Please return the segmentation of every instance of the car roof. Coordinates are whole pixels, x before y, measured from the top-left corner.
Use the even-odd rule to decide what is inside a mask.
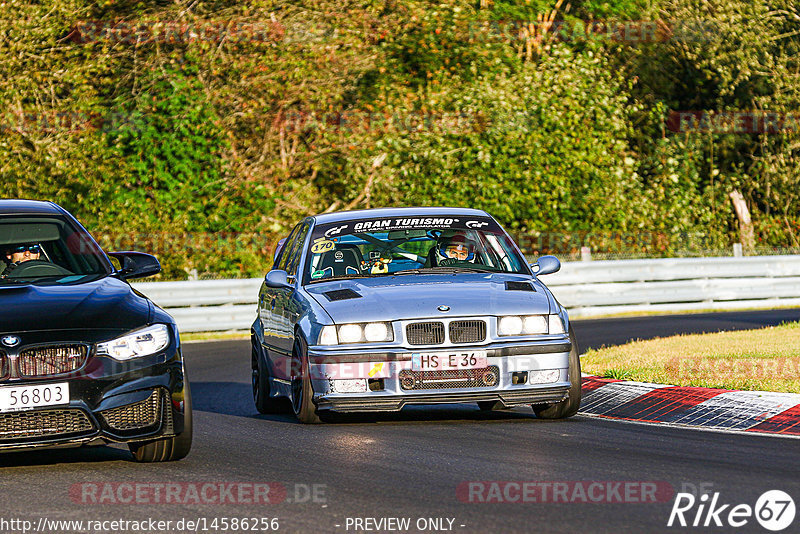
[[[456,216],[489,217],[489,213],[478,209],[449,207],[409,207],[405,208],[382,208],[335,212],[316,215],[313,218],[317,224],[325,224],[357,219],[369,219],[387,217],[413,217]]]
[[[0,215],[62,215],[63,213],[59,207],[52,202],[20,199],[0,199]]]

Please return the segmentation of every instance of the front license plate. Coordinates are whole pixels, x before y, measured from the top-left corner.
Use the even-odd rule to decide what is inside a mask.
[[[451,352],[412,353],[412,371],[436,371],[466,369],[483,368],[488,366],[486,351],[455,351]]]
[[[7,412],[23,410],[32,408],[68,404],[70,400],[69,389],[69,383],[57,383],[51,384],[30,386],[8,387],[0,388],[0,412]]]

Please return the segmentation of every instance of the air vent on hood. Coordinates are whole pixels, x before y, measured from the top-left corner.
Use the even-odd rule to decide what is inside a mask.
[[[358,298],[362,298],[360,294],[351,289],[342,289],[340,290],[335,290],[324,292],[324,294],[329,301],[335,301],[353,299]]]
[[[529,282],[511,281],[505,281],[505,289],[511,291],[537,291]]]

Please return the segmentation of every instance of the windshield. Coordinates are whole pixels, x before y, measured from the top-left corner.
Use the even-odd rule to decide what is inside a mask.
[[[303,279],[305,283],[345,278],[440,272],[495,272],[530,274],[525,261],[518,253],[507,235],[493,219],[485,217],[444,217],[360,219],[316,226],[310,240]]]
[[[108,275],[110,270],[107,260],[100,248],[87,233],[63,217],[0,217],[0,285],[10,285],[27,283],[64,284],[87,281],[87,279]]]

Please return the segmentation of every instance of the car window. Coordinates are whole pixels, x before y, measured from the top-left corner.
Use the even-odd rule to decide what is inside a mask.
[[[303,275],[304,283],[350,277],[367,277],[436,270],[530,274],[529,268],[504,230],[491,217],[441,217],[398,218],[392,217],[373,219],[349,220],[315,226],[309,245],[309,252]]]
[[[282,270],[286,270],[288,262],[291,256],[291,253],[301,227],[301,224],[297,224],[293,229],[284,245],[274,268]]]
[[[13,283],[32,282],[45,284],[77,282],[88,276],[102,276],[110,274],[109,265],[106,257],[88,233],[65,218],[59,217],[0,217],[0,285]]]
[[[295,243],[289,256],[288,262],[286,270],[289,276],[296,276],[298,270],[300,258],[302,255],[303,245],[309,229],[309,225],[304,224],[300,230],[295,241]]]

